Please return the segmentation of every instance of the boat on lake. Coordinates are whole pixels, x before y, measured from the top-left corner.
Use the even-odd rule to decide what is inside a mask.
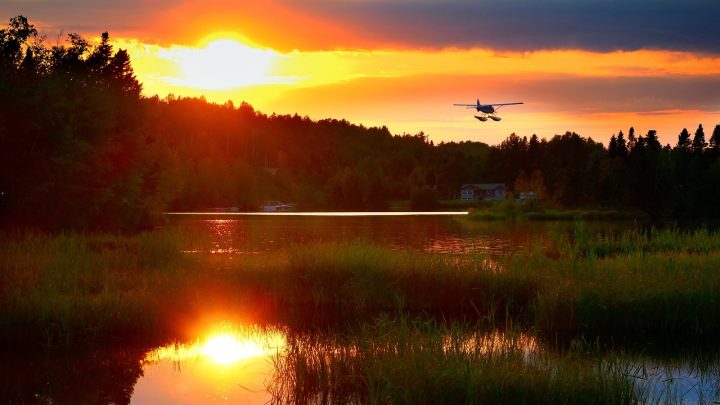
[[[291,211],[296,206],[293,204],[289,204],[283,203],[279,201],[265,201],[261,206],[261,211],[266,212],[278,212]]]

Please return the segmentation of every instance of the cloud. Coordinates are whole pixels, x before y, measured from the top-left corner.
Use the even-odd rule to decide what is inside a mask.
[[[719,113],[720,109],[720,75],[657,77],[582,77],[560,74],[533,74],[521,76],[446,75],[414,76],[395,78],[364,78],[331,85],[292,90],[287,94],[288,105],[310,107],[320,110],[335,105],[341,105],[350,113],[357,110],[388,110],[401,117],[410,117],[419,112],[423,114],[441,109],[452,113],[451,104],[471,102],[478,98],[483,102],[499,102],[524,101],[523,111],[543,113],[565,113],[573,115],[588,115],[600,113],[647,113],[657,111],[683,109]]]
[[[142,34],[150,21],[160,18],[163,12],[179,4],[182,0],[125,0],[121,1],[111,0],[4,0],[0,5],[0,14],[4,24],[7,19],[17,15],[23,15],[29,18],[31,22],[39,26],[43,34],[47,34],[51,40],[61,32],[77,32],[87,34],[98,34],[107,30],[114,36],[125,33]]]
[[[520,51],[546,49],[584,49],[598,51],[649,49],[683,50],[713,53],[720,53],[720,25],[716,22],[720,11],[720,2],[713,0],[640,0],[630,1],[608,0],[561,0],[539,1],[512,0],[496,1],[445,0],[423,1],[390,0],[384,1],[346,1],[310,0],[303,7],[355,27],[368,36],[396,43],[425,47],[487,47],[495,49]],[[286,0],[286,4],[296,3]]]
[[[535,74],[526,76],[428,75],[390,78],[377,77],[356,79],[345,82],[306,88],[291,88],[278,92],[276,98],[256,105],[261,111],[306,114],[314,118],[336,117],[372,125],[388,125],[394,133],[426,131],[435,141],[473,139],[481,136],[486,142],[496,143],[512,132],[527,135],[535,133],[546,138],[570,130],[605,141],[618,130],[635,126],[639,131],[658,130],[663,141],[672,143],[683,126],[694,127],[700,122],[712,127],[720,121],[720,75],[660,77],[580,77],[562,74]],[[502,102],[525,101],[524,105],[507,107],[500,110],[501,122],[482,125],[472,118],[474,111],[451,106],[455,103],[473,103],[477,97],[482,102]]]
[[[191,43],[199,39],[186,36],[208,34],[202,30],[217,29],[233,30],[256,36],[255,40],[285,51],[293,49],[332,49],[481,47],[504,51],[525,51],[555,49],[582,49],[596,51],[651,49],[676,50],[720,54],[720,25],[716,22],[720,11],[720,2],[716,0],[551,0],[541,1],[507,0],[270,0],[260,3],[247,0],[127,0],[4,0],[0,6],[0,13],[8,18],[21,13],[51,30],[77,31],[92,34],[108,30],[116,37],[132,35],[136,38],[157,40],[163,43]]]

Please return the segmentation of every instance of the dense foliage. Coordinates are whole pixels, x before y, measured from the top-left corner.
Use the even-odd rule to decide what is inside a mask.
[[[385,209],[391,200],[410,199],[419,207],[433,207],[436,199],[456,199],[462,183],[505,182],[518,194],[532,191],[547,204],[562,207],[604,207],[641,209],[653,215],[712,215],[720,200],[720,125],[716,126],[707,144],[702,126],[692,135],[684,129],[675,147],[660,145],[655,130],[637,137],[631,127],[627,137],[621,132],[610,140],[608,147],[572,132],[548,140],[511,135],[497,147],[478,142],[432,143],[424,134],[393,136],[386,127],[368,128],[341,120],[312,121],[308,117],[267,115],[256,111],[248,104],[212,104],[201,98],[143,97],[126,51],[113,49],[105,32],[96,46],[76,34],[70,34],[66,45],[47,46],[27,19],[18,15],[0,33],[0,216],[15,223],[50,228],[81,228],[134,229],[152,223],[155,216],[164,210],[191,210],[218,207],[256,208],[263,200],[272,199],[297,203],[304,209]]]

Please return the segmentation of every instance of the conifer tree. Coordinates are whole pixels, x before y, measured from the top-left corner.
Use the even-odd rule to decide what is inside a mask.
[[[646,141],[647,146],[651,150],[659,150],[662,148],[660,143],[658,139],[657,132],[656,130],[649,130],[647,134]]]
[[[697,129],[694,136],[692,143],[692,149],[693,153],[697,154],[701,154],[707,145],[705,138],[704,131],[701,123]]]
[[[619,131],[619,133],[617,139],[617,155],[620,157],[624,159],[628,157],[629,153],[628,152],[628,147],[622,131]]]
[[[715,152],[716,152],[720,151],[720,124],[719,124],[717,125],[716,125],[711,136],[710,141],[710,148]]]
[[[608,149],[608,156],[611,158],[615,158],[618,154],[618,148],[617,139],[615,135],[613,134],[609,142]]]
[[[678,141],[676,147],[676,149],[682,152],[689,152],[692,144],[691,143],[689,131],[685,128],[684,127],[678,137]]]

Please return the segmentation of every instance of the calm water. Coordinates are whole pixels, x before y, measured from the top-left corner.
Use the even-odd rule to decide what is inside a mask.
[[[199,327],[190,338],[179,339],[177,343],[152,347],[106,348],[82,352],[42,354],[28,353],[5,353],[0,364],[0,398],[10,403],[73,403],[210,404],[265,403],[270,399],[277,364],[287,346],[298,340],[283,325],[265,329],[257,326],[225,322]],[[504,254],[542,238],[550,232],[567,231],[574,224],[473,222],[460,215],[369,215],[364,213],[352,215],[183,215],[173,216],[167,225],[200,240],[209,241],[214,251],[242,255],[263,255],[297,244],[331,242],[363,241],[404,249],[428,252],[451,253],[481,252],[493,254]],[[671,398],[682,398],[685,403],[709,403],[720,399],[718,367],[700,371],[684,362],[666,363],[649,359],[636,369],[639,389],[651,392],[651,397],[663,402]],[[531,354],[544,349],[533,339],[528,337],[521,341],[521,349]],[[489,339],[503,343],[504,336],[495,334]],[[612,225],[621,229],[632,225]],[[595,225],[606,230],[608,225]]]
[[[218,251],[240,254],[261,254],[282,249],[294,244],[363,241],[395,248],[429,252],[452,253],[483,252],[500,254],[511,251],[547,234],[549,227],[568,227],[572,224],[481,222],[468,220],[463,213],[449,213],[438,215],[429,212],[412,215],[405,213],[379,214],[357,213],[332,213],[328,214],[298,215],[267,214],[263,215],[184,215],[172,216],[169,226],[201,238],[209,238]]]

